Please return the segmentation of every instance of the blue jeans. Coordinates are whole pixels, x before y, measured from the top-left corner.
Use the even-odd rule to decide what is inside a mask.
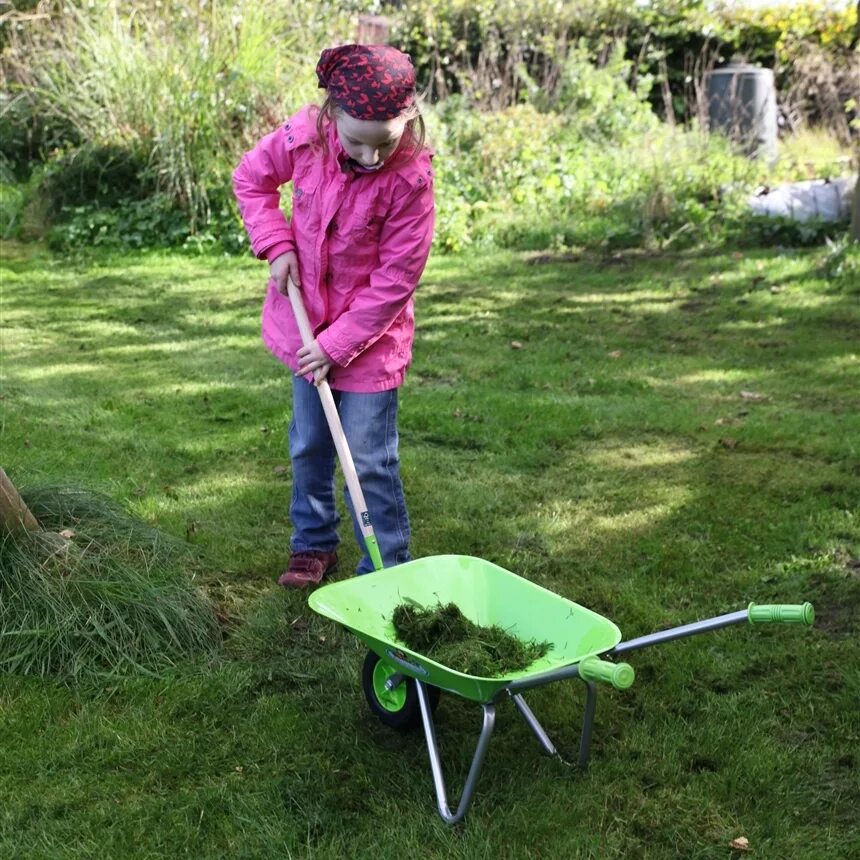
[[[398,404],[397,389],[377,393],[333,392],[385,568],[410,560],[409,548],[410,528],[399,470],[397,418]],[[293,487],[290,513],[294,528],[290,551],[334,551],[338,543],[338,517],[335,504],[335,472],[336,452],[316,387],[301,378],[293,377],[293,416],[289,429],[289,438],[293,477]],[[373,570],[347,489],[345,497],[352,517],[355,536],[363,555],[356,571],[360,575]]]

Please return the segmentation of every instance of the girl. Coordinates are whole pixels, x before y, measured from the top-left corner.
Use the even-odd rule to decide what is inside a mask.
[[[412,297],[427,260],[432,240],[434,209],[430,153],[424,146],[424,127],[416,101],[414,69],[408,56],[388,46],[349,45],[323,51],[317,67],[319,86],[327,91],[323,107],[306,106],[245,155],[234,174],[234,189],[255,256],[268,260],[271,274],[262,317],[262,338],[275,356],[293,370],[293,415],[289,430],[293,479],[291,557],[278,583],[291,588],[319,583],[337,565],[338,521],[335,505],[335,451],[313,379],[329,378],[386,568],[409,560],[409,524],[399,471],[396,393],[410,364],[414,325]],[[288,277],[300,288],[316,340],[304,348],[285,292]],[[289,223],[279,209],[279,186],[292,180],[292,215]],[[346,496],[360,548],[365,548],[347,490]],[[356,570],[360,575],[374,569],[366,551]]]

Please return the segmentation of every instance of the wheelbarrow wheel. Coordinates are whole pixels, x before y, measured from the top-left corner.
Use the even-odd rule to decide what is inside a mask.
[[[419,698],[414,680],[407,678],[391,690],[387,690],[385,685],[389,678],[399,671],[396,666],[382,659],[376,653],[369,651],[365,659],[362,674],[363,689],[370,709],[385,725],[398,731],[407,731],[421,725],[422,721]],[[435,712],[442,691],[437,687],[427,685],[431,712]]]

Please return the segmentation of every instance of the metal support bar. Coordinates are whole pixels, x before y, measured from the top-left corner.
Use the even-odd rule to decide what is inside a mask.
[[[586,697],[578,757],[578,764],[581,769],[587,769],[597,698],[597,687],[595,682],[580,678],[586,688]],[[530,728],[536,736],[544,750],[551,755],[559,755],[557,750],[525,701],[520,694],[512,694],[511,697]]]
[[[590,745],[596,707],[597,689],[595,682],[582,680],[586,687],[586,699],[580,743],[578,762],[581,769],[587,769],[588,762],[590,751]]]
[[[432,772],[437,798],[437,807],[440,815],[447,824],[454,824],[461,820],[469,809],[494,726],[495,718],[495,706],[491,704],[482,704],[483,712],[483,723],[475,753],[456,812],[452,813],[447,800],[447,795],[429,699],[429,695],[423,682],[416,679],[415,683],[418,694]]]
[[[565,679],[579,677],[579,664],[575,664],[513,681],[507,685],[502,692],[506,692],[512,696],[526,690],[545,685],[552,682]]]
[[[649,634],[621,643],[607,653],[613,655],[639,649],[653,645],[719,629],[728,626],[748,622],[748,609],[738,611]]]
[[[511,697],[529,727],[535,735],[545,752],[550,755],[556,755],[557,751],[554,745],[528,705],[520,694],[513,694]]]

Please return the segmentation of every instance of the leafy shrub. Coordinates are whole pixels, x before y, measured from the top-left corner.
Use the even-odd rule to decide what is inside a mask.
[[[424,86],[434,98],[459,93],[480,107],[501,108],[532,99],[555,107],[563,82],[565,61],[572,49],[581,49],[596,66],[603,66],[619,40],[626,45],[625,59],[632,64],[634,90],[642,83],[653,109],[689,120],[698,117],[703,73],[735,55],[776,70],[780,100],[791,122],[813,124],[830,120],[843,124],[832,112],[822,113],[822,105],[832,101],[819,83],[834,83],[839,106],[857,96],[860,62],[856,48],[857,12],[855,4],[832,4],[816,0],[770,4],[707,3],[702,0],[659,0],[621,5],[615,0],[584,0],[575,4],[546,0],[524,3],[519,0],[416,0],[399,8],[393,41],[414,57]],[[814,70],[810,69],[808,57],[817,57]],[[857,117],[857,104],[846,109]]]
[[[828,247],[821,265],[822,274],[837,286],[849,289],[855,293],[860,293],[860,243],[851,241],[847,233],[836,241],[828,241]]]
[[[635,133],[616,131],[617,139],[599,133],[599,129],[580,121],[578,114],[540,113],[528,104],[488,114],[452,109],[450,104],[432,116],[430,123],[437,149],[437,242],[445,249],[459,249],[471,243],[491,242],[518,248],[582,245],[613,247],[645,243],[661,247],[705,241],[718,226],[716,216],[726,204],[726,188],[750,183],[758,167],[732,154],[724,139],[670,129],[655,122],[649,111],[638,119],[635,104],[631,124],[641,123]]]
[[[73,124],[64,118],[47,114],[39,109],[38,101],[32,92],[27,91],[15,93],[7,90],[0,90],[0,162],[8,173],[18,181],[26,180],[35,166],[47,158],[51,152],[67,147],[80,145],[81,138]]]
[[[181,246],[189,239],[191,232],[187,216],[169,196],[159,193],[142,200],[131,199],[116,201],[117,205],[107,209],[91,204],[65,207],[60,213],[56,223],[47,233],[48,246],[57,251],[72,251],[88,247],[131,249],[154,246],[171,247]]]
[[[634,89],[630,85],[633,80],[632,62],[625,59],[623,42],[617,42],[611,48],[605,65],[597,66],[591,60],[583,41],[568,53],[562,65],[555,109],[573,118],[576,131],[580,136],[599,141],[623,141],[655,129],[659,122],[646,99],[652,83],[650,76],[639,76]]]
[[[849,226],[848,220],[836,221],[828,221],[818,218],[801,221],[782,216],[768,216],[749,213],[739,205],[728,210],[721,226],[722,240],[740,247],[769,246],[798,247],[821,245],[845,234]]]
[[[132,200],[143,200],[154,191],[154,183],[148,172],[145,160],[133,150],[115,144],[101,145],[86,144],[47,160],[36,189],[54,216],[51,220],[62,220],[63,210],[84,206],[109,207]]]

